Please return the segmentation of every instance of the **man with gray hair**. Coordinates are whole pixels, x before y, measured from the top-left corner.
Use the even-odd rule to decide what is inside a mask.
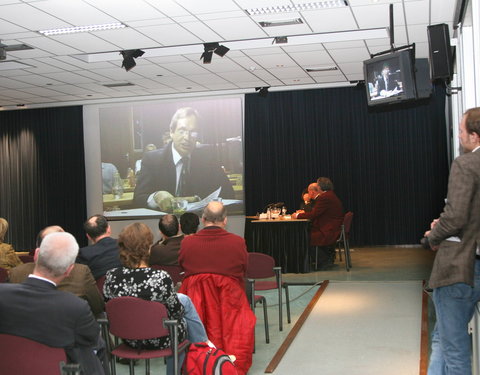
[[[69,361],[79,363],[83,374],[94,375],[100,375],[105,374],[105,370],[95,352],[100,356],[105,355],[100,334],[100,328],[93,316],[87,302],[70,293],[58,291],[56,286],[72,271],[79,247],[74,237],[70,233],[62,232],[46,235],[35,254],[36,262],[32,273],[22,284],[0,284],[0,333],[10,334],[27,338],[44,344],[53,347],[65,348]]]
[[[221,202],[212,201],[205,208],[202,217],[204,228],[195,234],[185,237],[181,244],[179,259],[179,263],[185,272],[185,278],[191,275],[202,273],[212,273],[230,276],[238,280],[239,284],[244,288],[244,279],[247,267],[248,257],[245,241],[242,237],[228,232],[224,229],[227,223],[227,214],[226,209]]]
[[[69,275],[62,280],[57,286],[58,290],[69,292],[86,300],[89,304],[92,311],[95,316],[104,311],[104,301],[99,291],[94,278],[88,266],[76,262]],[[35,263],[29,262],[20,265],[10,270],[8,280],[11,283],[23,283],[28,277],[34,271]],[[37,247],[40,247],[43,240],[48,234],[59,232],[64,232],[62,227],[56,225],[46,227],[40,231],[37,237]]]

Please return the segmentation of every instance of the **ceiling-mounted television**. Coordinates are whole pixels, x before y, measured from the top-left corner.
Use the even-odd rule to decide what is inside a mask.
[[[408,100],[416,99],[416,89],[413,59],[414,58],[412,48],[383,55],[364,61],[364,76],[368,105],[370,106],[396,103]]]

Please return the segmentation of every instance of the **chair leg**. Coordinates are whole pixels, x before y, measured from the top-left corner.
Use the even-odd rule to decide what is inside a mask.
[[[289,293],[288,284],[284,283],[283,286],[285,290],[286,305],[287,317],[287,322],[290,323],[291,323],[290,305],[289,300]]]
[[[350,254],[349,241],[346,239],[344,243],[345,245],[345,258],[346,270],[349,271],[352,266]]]
[[[147,358],[145,361],[145,371],[146,375],[150,375],[150,360]]]
[[[269,335],[269,331],[268,316],[267,307],[267,303],[265,298],[264,297],[262,301],[264,316],[265,335],[266,344],[270,342]]]
[[[342,260],[342,254],[341,241],[337,241],[338,252],[339,258],[339,262],[343,261]]]
[[[318,268],[318,246],[315,246],[315,272]]]
[[[283,310],[282,295],[283,297],[282,286],[283,282],[282,281],[282,274],[281,267],[274,267],[274,271],[275,273],[277,286],[278,294],[279,317],[279,330],[283,332]]]
[[[129,369],[130,375],[134,375],[135,374],[134,365],[134,361],[135,360],[131,359],[129,361]]]

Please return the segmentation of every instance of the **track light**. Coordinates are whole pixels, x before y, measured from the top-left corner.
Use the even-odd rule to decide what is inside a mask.
[[[206,64],[212,63],[211,62],[213,54],[214,53],[221,57],[223,57],[229,50],[230,49],[220,44],[217,42],[213,42],[209,43],[204,43],[204,51],[202,54],[200,59],[203,59],[203,63]]]
[[[139,49],[135,49],[137,50],[129,50],[121,51],[120,53],[123,57],[122,67],[123,69],[124,67],[127,72],[137,65],[135,61],[134,58],[141,57],[144,53],[145,52]]]
[[[258,91],[258,95],[261,97],[265,98],[268,94],[268,91],[269,87],[257,87],[256,86],[255,91]]]

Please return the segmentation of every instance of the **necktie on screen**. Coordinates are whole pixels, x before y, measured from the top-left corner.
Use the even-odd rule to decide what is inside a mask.
[[[176,196],[186,196],[187,182],[189,170],[189,157],[183,157],[181,158],[182,166],[179,181],[177,189]]]

